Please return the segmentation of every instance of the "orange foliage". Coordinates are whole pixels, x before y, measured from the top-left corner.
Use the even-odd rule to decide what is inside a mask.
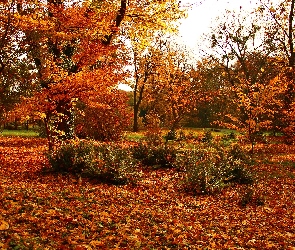
[[[27,47],[27,53],[35,65],[38,76],[33,80],[38,83],[31,97],[27,98],[19,105],[17,113],[21,115],[26,119],[31,118],[44,120],[47,135],[51,146],[56,136],[64,136],[71,137],[69,130],[73,123],[73,104],[78,100],[88,105],[90,100],[95,98],[96,104],[106,108],[104,100],[97,97],[111,96],[112,99],[117,98],[119,103],[122,97],[112,90],[124,76],[122,72],[123,62],[117,53],[119,45],[104,45],[104,39],[111,31],[110,23],[114,20],[116,13],[111,9],[104,11],[88,4],[61,4],[53,3],[34,5],[32,13],[27,13],[25,4],[20,8],[18,18],[23,23],[22,28],[24,35],[24,42]],[[108,119],[107,115],[102,119]]]
[[[240,207],[240,202],[250,191],[242,186],[229,187],[217,196],[192,196],[184,193],[177,187],[182,178],[182,173],[173,170],[139,170],[145,174],[136,185],[115,186],[94,182],[84,178],[40,172],[44,164],[45,141],[38,139],[0,138],[0,239],[0,247],[4,249],[18,248],[87,249],[125,249],[144,248],[162,249],[166,248],[197,249],[207,248],[214,249],[234,249],[239,248],[270,249],[292,249],[295,241],[295,235],[293,230],[295,205],[294,192],[294,167],[280,164],[281,158],[276,159],[276,153],[288,155],[288,161],[294,161],[295,151],[294,146],[271,145],[266,152],[273,156],[267,164],[264,158],[255,168],[260,173],[259,182],[253,186],[253,197],[264,197],[265,203],[261,206],[251,203],[245,207]]]

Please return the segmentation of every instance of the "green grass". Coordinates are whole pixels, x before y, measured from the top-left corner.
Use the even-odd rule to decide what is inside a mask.
[[[138,141],[144,137],[144,131],[140,132],[136,132],[126,131],[124,137],[127,139],[125,140],[132,141]]]
[[[233,132],[233,133],[237,135],[240,133],[236,131],[228,129],[218,129],[218,131],[215,130],[210,128],[184,128],[177,130],[178,134],[181,130],[182,131],[187,135],[192,132],[194,136],[197,136],[202,134],[207,131],[211,131],[212,129],[212,135],[214,136],[218,135],[220,136],[227,135]],[[138,141],[144,137],[145,130],[142,130],[138,132],[125,131],[125,138],[130,141]],[[164,129],[162,131],[163,136],[165,136],[169,131],[170,130]]]
[[[195,134],[201,134],[207,131],[212,131],[212,135],[220,135],[220,136],[229,134],[233,132],[233,133],[237,135],[240,134],[238,131],[229,129],[219,129],[203,128],[183,128],[182,131],[184,131],[187,135],[187,133],[191,132]]]
[[[12,136],[19,137],[38,137],[38,132],[31,130],[7,130],[5,129],[0,132],[0,136],[8,137]]]
[[[33,130],[9,130],[3,129],[5,130],[0,131],[0,136],[4,136],[9,137],[9,136],[24,137],[38,137],[38,132],[37,132]],[[125,138],[130,141],[139,141],[142,137],[143,139],[145,130],[143,130],[139,132],[133,132],[129,131],[125,133]],[[185,134],[192,133],[197,136],[209,130],[212,130],[209,128],[185,128],[181,129]],[[236,131],[228,129],[220,129],[220,131],[216,132],[217,131],[212,131],[212,133],[215,137],[215,135],[220,135],[220,136],[224,135],[229,134],[232,132],[236,133],[234,134],[239,134]],[[167,134],[168,130],[163,129],[163,136]],[[178,132],[180,131],[179,129]]]

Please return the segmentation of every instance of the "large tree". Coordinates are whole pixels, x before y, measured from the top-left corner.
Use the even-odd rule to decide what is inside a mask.
[[[132,60],[131,62],[134,66],[133,79],[130,84],[133,90],[133,99],[132,97],[133,105],[133,131],[136,132],[139,130],[139,115],[140,111],[143,112],[143,103],[147,104],[152,97],[149,90],[157,88],[156,83],[154,81],[155,76],[159,73],[159,68],[164,68],[160,66],[162,66],[164,58],[163,55],[165,43],[159,35],[156,37],[152,37],[153,41],[150,46],[146,45],[142,46],[138,40],[134,38],[131,40],[132,44],[131,50],[133,51],[131,56]]]
[[[77,99],[86,103],[95,99],[98,103],[100,98],[92,98],[96,95],[100,96],[118,93],[111,90],[125,77],[123,69],[126,62],[125,58],[121,56],[118,50],[122,44],[116,35],[122,30],[142,30],[142,41],[145,35],[152,35],[152,30],[164,29],[169,30],[169,23],[179,17],[180,9],[177,1],[163,1],[159,2],[149,1],[59,1],[50,1],[36,2],[20,1],[17,5],[18,18],[22,21],[22,44],[27,50],[27,55],[34,65],[39,84],[35,89],[33,97],[25,100],[26,105],[33,115],[43,119],[50,144],[52,148],[54,137],[69,138],[73,137],[74,113],[73,105]],[[105,102],[101,105],[107,106]]]
[[[129,44],[128,48],[130,57],[130,65],[133,69],[131,71],[131,77],[134,81],[129,81],[129,85],[133,88],[133,131],[138,131],[139,127],[138,122],[138,118],[143,101],[149,97],[148,90],[148,85],[151,85],[156,69],[162,64],[163,64],[161,56],[163,53],[162,49],[165,50],[165,41],[169,40],[169,36],[176,33],[178,26],[177,19],[185,17],[184,7],[180,8],[180,3],[177,1],[161,2],[156,9],[151,3],[148,4],[143,1],[136,7],[141,9],[141,13],[126,15],[129,21],[122,31],[122,35],[127,43]],[[152,16],[151,13],[155,13]]]

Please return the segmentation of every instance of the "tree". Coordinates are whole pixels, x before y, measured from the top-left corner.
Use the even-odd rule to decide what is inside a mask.
[[[222,113],[226,109],[227,105],[226,97],[222,93],[223,86],[226,86],[226,77],[222,74],[224,73],[224,69],[221,65],[211,58],[203,58],[199,61],[196,64],[192,70],[191,75],[192,83],[197,91],[201,97],[197,97],[196,107],[187,115],[186,121],[189,126],[203,127],[203,128],[215,126],[214,122],[220,118],[218,114]]]
[[[163,70],[163,74],[159,80],[161,81],[160,85],[162,89],[160,90],[161,94],[165,96],[163,99],[165,103],[165,115],[166,123],[171,131],[173,131],[179,128],[181,122],[185,117],[189,113],[196,107],[197,99],[200,103],[203,97],[199,91],[200,86],[197,85],[197,81],[193,81],[198,77],[193,70],[192,64],[187,57],[188,51],[187,53],[186,49],[179,46],[174,47],[168,44],[167,49],[167,54],[164,60],[166,65],[166,70]]]
[[[150,97],[149,90],[156,87],[153,81],[156,73],[157,75],[157,70],[160,66],[162,58],[161,57],[163,46],[163,41],[156,38],[151,46],[146,46],[142,48],[137,42],[138,41],[133,40],[132,48],[132,56],[133,60],[132,63],[134,67],[134,81],[132,85],[133,91],[133,131],[136,132],[139,130],[138,120],[139,112],[141,108],[143,101],[148,102]]]
[[[295,104],[295,91],[294,82],[295,62],[294,39],[294,10],[295,0],[283,0],[275,3],[265,2],[267,1],[261,1],[261,6],[259,9],[260,12],[270,17],[266,27],[265,38],[272,43],[275,48],[276,48],[274,54],[277,58],[278,66],[280,69],[280,76],[277,81],[287,86],[282,96],[283,100],[283,105],[277,115],[278,119],[276,120],[280,121],[280,127],[286,134],[290,135],[294,134],[295,128],[294,116]]]
[[[21,25],[17,17],[17,11],[16,9],[17,1],[1,1],[0,4],[0,71],[0,120],[4,120],[4,113],[10,111],[15,103],[19,101],[19,96],[22,94],[26,94],[26,90],[31,79],[29,72],[31,66],[24,56],[24,50],[18,45],[21,39],[20,29]]]
[[[185,10],[180,8],[178,1],[163,1],[159,3],[156,11],[151,4],[145,3],[142,1],[134,10],[138,13],[129,14],[126,15],[129,21],[122,31],[122,34],[127,41],[127,43],[130,43],[130,48],[126,48],[131,50],[130,57],[130,64],[134,69],[131,76],[134,80],[132,81],[131,86],[133,89],[133,131],[135,132],[139,130],[138,118],[142,103],[148,96],[147,86],[151,83],[154,74],[161,60],[159,57],[165,42],[165,37],[169,40],[168,36],[177,32],[177,25],[176,20],[185,16]],[[138,14],[139,9],[141,13]]]
[[[276,80],[279,72],[276,70],[277,62],[270,56],[273,52],[273,45],[257,38],[261,35],[261,27],[259,21],[251,20],[251,22],[245,17],[239,16],[234,18],[239,22],[226,21],[221,23],[218,29],[212,33],[211,43],[217,54],[211,55],[223,68],[223,73],[227,80],[227,84],[222,87],[224,92],[228,97],[228,103],[231,110],[224,110],[223,115],[229,120],[224,120],[221,124],[231,128],[237,129],[245,132],[252,145],[252,151],[255,143],[255,135],[264,129],[269,128],[274,113],[273,106],[268,103],[275,103],[280,107],[280,94],[285,88]],[[232,113],[232,109],[237,111]]]
[[[149,113],[153,113],[158,115],[163,125],[167,127],[173,131],[177,129],[184,118],[196,105],[196,99],[201,100],[200,95],[197,91],[198,88],[192,78],[195,77],[191,63],[187,57],[187,51],[182,47],[172,42],[163,39],[159,41],[158,50],[155,49],[150,51],[150,55],[149,59],[152,59],[153,65],[149,83],[146,87],[146,92],[149,98],[145,102],[145,106]]]
[[[34,63],[38,78],[39,86],[35,88],[34,96],[23,101],[33,116],[39,116],[44,122],[50,147],[54,146],[54,138],[66,139],[73,137],[74,125],[73,103],[78,99],[85,103],[99,92],[109,94],[109,89],[115,87],[125,76],[123,69],[126,62],[117,52],[121,44],[115,35],[119,33],[120,29],[130,29],[136,27],[143,30],[147,33],[153,22],[155,29],[167,25],[171,15],[179,8],[178,4],[174,1],[151,2],[147,1],[125,1],[83,1],[76,3],[69,3],[65,1],[52,1],[30,4],[22,2],[18,6],[19,16],[26,21],[22,25],[23,38],[22,42],[27,49],[29,59]]]

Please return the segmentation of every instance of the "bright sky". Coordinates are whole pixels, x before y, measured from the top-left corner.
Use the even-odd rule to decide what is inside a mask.
[[[200,40],[201,36],[205,33],[209,31],[210,27],[214,26],[214,20],[219,16],[223,16],[226,10],[234,10],[239,11],[241,5],[243,10],[250,11],[256,7],[259,0],[245,0],[241,1],[235,0],[189,0],[183,0],[182,3],[184,4],[188,3],[193,4],[192,9],[188,13],[188,18],[182,21],[180,28],[180,35],[184,43],[192,49],[196,48],[197,44]]]

